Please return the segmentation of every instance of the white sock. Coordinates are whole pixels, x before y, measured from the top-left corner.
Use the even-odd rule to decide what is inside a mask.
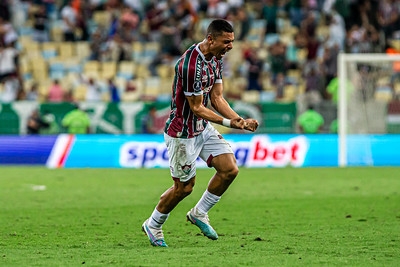
[[[210,209],[219,201],[221,197],[213,194],[206,190],[203,194],[201,198],[197,204],[196,204],[195,208],[199,214],[207,214]]]
[[[152,228],[161,228],[164,223],[167,219],[170,213],[166,214],[161,213],[155,208],[148,222],[148,226]]]

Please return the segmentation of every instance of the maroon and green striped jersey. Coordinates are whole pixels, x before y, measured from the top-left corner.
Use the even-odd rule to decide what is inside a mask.
[[[215,83],[222,83],[222,75],[223,65],[222,60],[218,60],[214,57],[208,62],[199,48],[199,44],[194,44],[185,52],[177,62],[175,66],[175,73],[172,90],[171,111],[164,130],[165,133],[172,137],[179,138],[190,138],[194,137],[203,131],[206,126],[208,121],[194,115],[190,108],[189,103],[185,96],[198,95],[203,95],[203,105],[207,106],[209,99],[209,94],[212,88]]]

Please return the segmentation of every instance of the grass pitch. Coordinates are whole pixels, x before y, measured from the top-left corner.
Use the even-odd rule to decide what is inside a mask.
[[[141,231],[141,224],[151,213],[160,195],[172,182],[167,169],[59,169],[53,170],[29,167],[1,167],[0,175],[0,266],[76,266],[84,264],[90,266],[400,266],[400,168],[349,168],[345,169],[329,168],[241,169],[239,176],[217,205],[210,212],[210,219],[220,238],[215,242],[201,235],[198,229],[186,221],[186,212],[198,201],[214,171],[206,169],[198,170],[197,183],[193,193],[182,202],[171,214],[164,227],[165,239],[170,248],[156,248],[151,246],[147,238]]]

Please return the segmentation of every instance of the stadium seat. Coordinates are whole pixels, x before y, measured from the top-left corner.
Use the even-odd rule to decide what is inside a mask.
[[[112,61],[107,61],[109,62],[102,62],[101,65],[100,70],[101,68],[101,78],[105,79],[109,79],[115,77],[117,72],[117,63]]]
[[[249,91],[244,91],[241,96],[242,101],[249,103],[253,103],[255,104],[260,102],[260,92],[256,90],[253,90]]]
[[[284,93],[282,101],[288,102],[292,102],[296,99],[298,92],[297,86],[293,85],[288,85],[284,87]]]
[[[276,100],[276,92],[274,91],[263,91],[261,92],[260,93],[260,101],[266,103],[271,102],[275,102]]]
[[[83,68],[82,64],[78,58],[72,58],[68,60],[65,60],[64,65],[65,69],[67,73],[82,73]]]
[[[137,64],[136,74],[138,78],[146,78],[150,76],[150,71],[147,65],[145,64]]]
[[[87,89],[86,85],[82,84],[79,85],[73,89],[73,97],[75,101],[85,101],[86,99],[86,95]]]
[[[100,69],[101,65],[100,62],[96,61],[88,61],[84,63],[83,70],[85,76],[96,78],[100,77]]]
[[[92,16],[93,22],[94,22],[96,26],[106,27],[110,24],[111,20],[111,13],[107,11],[99,10],[96,11],[95,10]]]
[[[247,35],[246,40],[249,44],[255,47],[259,47],[263,40],[261,39],[264,38],[265,32],[266,20],[262,19],[255,19],[257,20],[253,20],[251,24],[250,29]]]
[[[32,72],[33,78],[38,81],[48,80],[48,64],[43,60],[36,60],[32,62],[31,61]]]
[[[86,60],[90,57],[91,53],[91,51],[90,47],[89,42],[80,41],[75,43],[74,44],[75,53],[78,59],[82,61],[85,60]]]
[[[174,66],[172,66],[168,64],[162,64],[156,67],[157,73],[160,78],[172,78],[174,74]]]
[[[57,53],[59,46],[58,48],[58,43],[54,42],[43,42],[41,45],[41,47],[42,51],[49,50],[56,51]]]
[[[117,73],[117,77],[119,77],[123,78],[127,80],[131,80],[131,79],[135,78],[135,73],[136,67],[134,62],[130,61],[123,61],[119,63]]]
[[[143,49],[144,51],[143,44],[140,42],[133,42],[132,45],[132,57],[135,62],[140,62],[142,58],[143,54]]]
[[[391,101],[393,97],[393,93],[391,89],[392,88],[383,89],[381,88],[380,90],[376,90],[374,96],[375,100],[383,102],[387,102],[386,103]]]
[[[159,77],[149,77],[145,79],[144,83],[144,91],[141,98],[145,101],[149,101],[156,100],[161,91],[160,88],[161,81]]]
[[[50,39],[55,42],[62,42],[64,39],[63,31],[62,29],[62,25],[63,21],[60,19],[58,20],[52,21],[50,25],[50,31],[49,29],[50,35]]]
[[[59,57],[64,59],[68,59],[75,56],[74,45],[72,42],[61,42],[59,45]]]
[[[144,47],[142,55],[141,62],[147,64],[151,63],[159,53],[160,51],[160,43],[158,42],[148,42],[144,44]]]

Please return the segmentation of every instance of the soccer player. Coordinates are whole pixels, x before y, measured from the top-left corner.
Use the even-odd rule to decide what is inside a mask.
[[[215,168],[216,172],[209,182],[208,187],[196,205],[187,214],[187,220],[198,227],[204,235],[213,240],[218,239],[218,235],[211,225],[208,216],[208,212],[219,200],[238,174],[238,167],[232,150],[229,144],[209,122],[217,123],[231,128],[248,130],[254,132],[258,126],[257,119],[243,119],[231,108],[223,96],[222,75],[223,64],[222,60],[226,53],[233,48],[234,32],[230,23],[221,19],[216,19],[211,22],[207,30],[206,37],[202,42],[192,45],[181,57],[176,63],[170,115],[164,130],[164,136],[169,156],[170,171],[174,184],[162,194],[158,203],[150,217],[143,223],[142,228],[149,238],[151,245],[156,246],[167,247],[163,234],[162,227],[171,212],[177,205],[181,201],[191,193],[195,184],[196,176],[196,159],[199,157],[206,162],[209,167]],[[208,100],[219,114],[207,108]]]

